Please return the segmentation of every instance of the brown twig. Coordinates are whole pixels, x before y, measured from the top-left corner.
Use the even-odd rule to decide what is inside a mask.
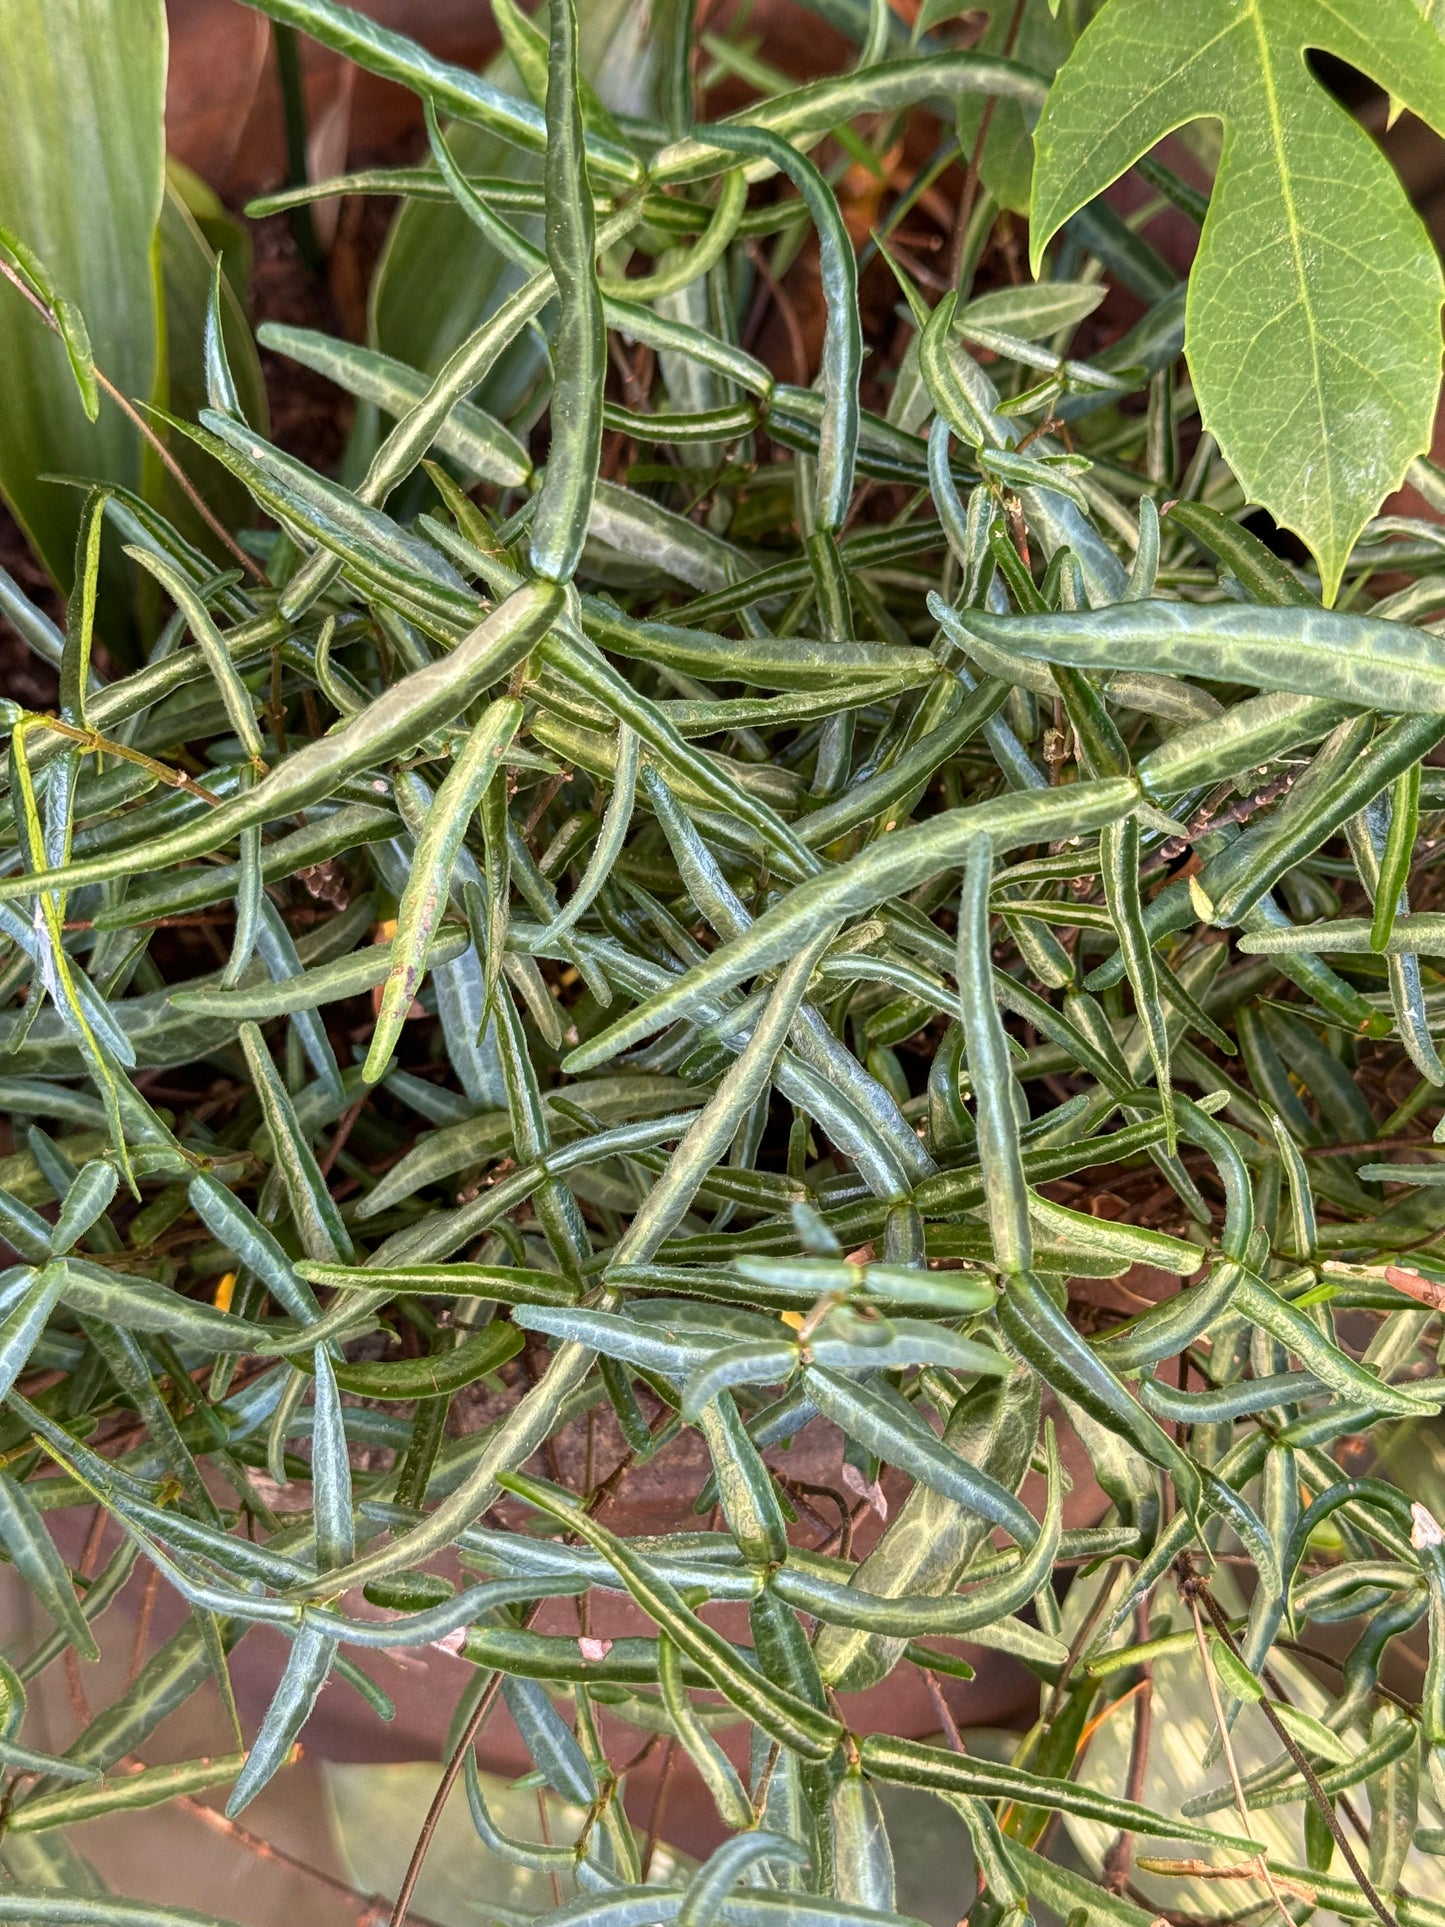
[[[980,184],[981,159],[990,131],[998,97],[990,95],[985,103],[967,169],[956,221],[954,246],[950,280],[956,285],[961,270],[968,228],[970,224]],[[1028,0],[1015,0],[1014,10],[1001,52],[1005,60],[1011,55],[1021,27]]]
[[[1208,1652],[1198,1600],[1204,1583],[1189,1572],[1181,1587],[1191,1612],[1199,1657],[1214,1714],[1241,1828],[1246,1837],[1253,1840],[1248,1807],[1238,1766]],[[1283,1920],[1292,1922],[1269,1866],[1265,1848],[1259,1847],[1252,1871],[1264,1882]]]
[[[1101,1586],[1092,1605],[1076,1633],[1055,1681],[1041,1719],[1041,1727],[1046,1730],[1058,1715],[1071,1679],[1101,1617],[1106,1609],[1112,1585],[1106,1584]]]
[[[143,1666],[151,1621],[160,1580],[160,1570],[158,1566],[152,1566],[148,1574],[136,1626],[128,1670],[127,1686],[133,1685]]]
[[[536,1789],[536,1799],[541,1837],[544,1846],[551,1847],[553,1842],[547,1798],[547,1788],[539,1785]],[[549,1865],[548,1871],[554,1909],[563,1906],[563,1897],[560,1879],[556,1865]]]
[[[335,1132],[320,1162],[319,1169],[323,1177],[328,1177],[369,1097],[369,1091],[354,1102],[342,1116]]]
[[[951,1750],[959,1754],[967,1754],[960,1729],[943,1693],[936,1675],[931,1669],[922,1668],[923,1678]]]
[[[170,450],[121,391],[92,363],[96,383],[123,413],[154,451],[208,528],[254,580],[264,582],[264,571],[237,543],[207,504]],[[0,273],[15,286],[53,332],[59,334],[60,330],[54,316],[44,302],[4,260],[0,258]]]
[[[677,1757],[677,1742],[675,1736],[669,1736],[661,1767],[649,1822],[648,1832],[640,1865],[640,1878],[646,1883],[659,1840],[672,1787]]]
[[[503,1675],[497,1672],[484,1692],[447,1764],[416,1841],[388,1927],[403,1927],[406,1909],[419,1877],[447,1799],[463,1767],[467,1752],[477,1737],[501,1686]],[[595,1513],[614,1490],[636,1455],[629,1449],[608,1477],[588,1495],[585,1503],[587,1511]],[[664,1427],[670,1415],[665,1412],[658,1416],[652,1429],[655,1434]],[[523,1626],[529,1625],[540,1607],[540,1602],[524,1617]],[[568,1535],[569,1540],[575,1542],[575,1535]]]
[[[413,1848],[399,1892],[388,1922],[388,1927],[404,1927],[410,1903],[448,1798],[462,1772],[465,1760],[493,1707],[505,1677],[499,1672],[494,1674],[477,1703],[446,1765]]]
[[[218,807],[223,800],[183,771],[176,770],[125,745],[111,740],[93,729],[76,726],[44,712],[30,712],[21,720],[24,726],[51,732],[78,743],[90,751],[116,756],[145,769],[168,786],[186,791]]]
[[[1257,1704],[1301,1776],[1359,1888],[1384,1927],[1398,1927],[1398,1923],[1375,1888],[1336,1817],[1331,1802],[1305,1756],[1265,1696]],[[1227,1620],[1205,1581],[1186,1566],[1180,1587],[1194,1614],[1196,1637],[1224,1743],[1225,1755],[1236,1791],[1242,1820],[1245,1815],[1244,1799],[1217,1696],[1212,1668],[1208,1662],[1199,1610],[1202,1603],[1220,1640],[1238,1657],[1239,1648]],[[1273,1892],[1274,1888],[1261,1850],[1261,1865]]]
[[[372,1918],[376,1897],[366,1895],[337,1877],[300,1859],[283,1848],[277,1846],[192,1796],[182,1795],[176,1804],[215,1831],[232,1840],[260,1859],[312,1880],[344,1898],[358,1903],[367,1909],[366,1918]],[[398,1927],[438,1927],[437,1923],[413,1912],[408,1912]]]
[[[779,312],[788,340],[794,367],[794,378],[797,385],[806,386],[808,379],[808,356],[801,326],[793,303],[774,274],[765,252],[755,242],[749,242],[747,248],[748,255]]]
[[[1141,1678],[1134,1702],[1134,1719],[1125,1797],[1136,1805],[1144,1803],[1149,1752],[1152,1733],[1152,1665],[1147,1659],[1140,1663]],[[1107,1891],[1122,1893],[1129,1879],[1133,1854],[1133,1835],[1126,1830],[1120,1832],[1108,1851],[1102,1871],[1102,1884]],[[1135,1605],[1135,1639],[1142,1643],[1150,1637],[1149,1597],[1146,1593]]]

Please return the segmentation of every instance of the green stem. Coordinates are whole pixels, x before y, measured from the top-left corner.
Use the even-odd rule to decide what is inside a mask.
[[[308,185],[307,140],[307,112],[298,43],[294,27],[273,21],[273,35],[282,94],[287,158],[286,183],[288,189]],[[312,271],[319,272],[324,267],[324,254],[317,235],[311,206],[303,205],[290,210],[289,218],[293,236],[304,261]]]

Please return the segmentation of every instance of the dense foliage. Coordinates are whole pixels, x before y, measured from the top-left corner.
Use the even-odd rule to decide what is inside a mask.
[[[955,6],[925,5],[914,42],[886,6],[818,5],[859,47],[854,69],[791,89],[736,38],[693,47],[688,3],[585,5],[556,0],[536,18],[492,0],[510,62],[495,79],[450,68],[329,0],[257,4],[423,98],[431,158],[273,197],[261,214],[344,193],[403,196],[364,345],[273,325],[262,340],[359,400],[342,480],[269,440],[238,302],[217,269],[194,314],[206,396],[188,410],[174,325],[207,244],[159,178],[159,39],[126,37],[110,159],[76,166],[96,206],[67,212],[49,175],[4,198],[5,490],[69,593],[63,633],[0,572],[0,608],[60,682],[55,714],[5,704],[10,764],[0,811],[0,1091],[17,1147],[0,1165],[0,1546],[56,1630],[0,1665],[0,1920],[161,1923],[200,1919],[92,1892],[62,1828],[224,1783],[235,1816],[287,1761],[329,1676],[386,1707],[356,1655],[443,1643],[472,1662],[450,1756],[485,1853],[575,1882],[556,1923],[835,1927],[895,1919],[889,1787],[927,1788],[962,1818],[974,1855],[953,1905],[979,1927],[1031,1913],[1144,1927],[1155,1914],[1445,1924],[1445,1559],[1423,1480],[1445,1278],[1438,874],[1445,702],[1441,524],[1373,513],[1427,441],[1438,381],[1439,267],[1390,170],[1302,64],[1330,46],[1445,123],[1445,42],[1410,1],[995,7],[982,44],[959,50]],[[852,1730],[854,1695],[898,1670],[967,1679],[958,1641],[1014,1656],[1039,1679],[1039,1719],[1012,1749]],[[137,1561],[187,1602],[190,1616],[60,1758],[27,1736],[25,1681],[96,1646]],[[609,1735],[661,1735],[707,1790],[730,1837],[682,1886],[650,1884]],[[138,1767],[162,1718],[214,1681],[235,1718],[227,1654],[261,1623],[291,1640],[267,1715],[230,1758]],[[491,1814],[473,1747],[500,1698],[576,1836],[520,1841]],[[748,316],[814,244],[825,312],[817,380],[790,384],[744,346]],[[73,217],[158,232],[173,207],[170,326],[148,260],[119,317],[91,263],[32,243]],[[711,1456],[696,1530],[621,1536],[610,1502],[686,1433]],[[1232,116],[1214,204],[1147,149],[1224,100]],[[961,187],[953,272],[921,271],[894,233],[940,179]],[[895,273],[907,352],[871,368],[858,275],[881,252]],[[943,145],[849,229],[846,171],[885,180],[922,115]],[[1161,203],[1205,230],[1187,318],[1184,286],[1141,231]],[[837,1490],[789,1478],[787,1447],[809,1425],[841,1442]],[[1091,359],[1069,351],[1112,287],[1144,311]],[[629,1596],[646,1636],[589,1637],[591,1592]],[[1097,192],[1136,161],[1161,197],[1127,222]],[[55,9],[53,74],[67,67],[102,6]],[[1309,539],[1315,562],[1244,527],[1252,500]],[[709,76],[759,97],[730,118],[701,119]],[[1033,282],[1022,279],[1011,212],[1033,196]],[[553,1599],[577,1600],[577,1637],[532,1625]],[[1258,39],[1200,52],[1223,11]],[[746,1607],[750,1643],[719,1630],[710,1602]],[[70,466],[96,484],[60,498],[41,472]],[[1299,245],[1305,188],[1329,234]],[[1420,460],[1409,473],[1437,508],[1445,479]]]

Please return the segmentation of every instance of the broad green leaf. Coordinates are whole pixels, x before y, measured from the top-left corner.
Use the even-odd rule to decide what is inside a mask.
[[[37,256],[57,291],[83,318],[96,365],[124,396],[148,401],[160,391],[162,329],[153,254],[164,189],[163,99],[166,67],[166,23],[162,0],[16,0],[5,16],[5,59],[0,65],[0,223]],[[139,487],[150,465],[135,428],[108,398],[89,422],[64,347],[10,285],[0,286],[0,389],[0,489],[52,577],[68,589],[80,496],[41,478],[59,473]],[[130,648],[127,571],[107,567],[103,628],[113,647]]]
[[[1343,109],[1325,100],[1306,63],[1307,51],[1322,50],[1367,73],[1430,124],[1445,127],[1445,44],[1409,0],[1214,0],[1162,12],[1153,0],[1108,0],[1060,72],[1038,127],[1030,229],[1034,268],[1057,228],[1173,129],[1205,116],[1225,122],[1224,148],[1190,283],[1185,347],[1203,418],[1249,497],[1306,540],[1319,563],[1326,599],[1333,600],[1350,549],[1362,527],[1430,440],[1439,383],[1440,272],[1435,251],[1383,155]]]

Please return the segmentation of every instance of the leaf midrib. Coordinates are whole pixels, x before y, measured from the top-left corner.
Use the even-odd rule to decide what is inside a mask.
[[[1302,250],[1300,227],[1285,150],[1272,47],[1266,31],[1259,0],[1248,0],[1249,14],[1259,51],[1260,75],[1268,114],[1270,138],[1275,158],[1301,310],[1305,316],[1312,374],[1312,389],[1318,421],[1321,446],[1325,452],[1323,475],[1328,527],[1334,528],[1333,467],[1328,448],[1328,425],[1325,414],[1317,327]]]

